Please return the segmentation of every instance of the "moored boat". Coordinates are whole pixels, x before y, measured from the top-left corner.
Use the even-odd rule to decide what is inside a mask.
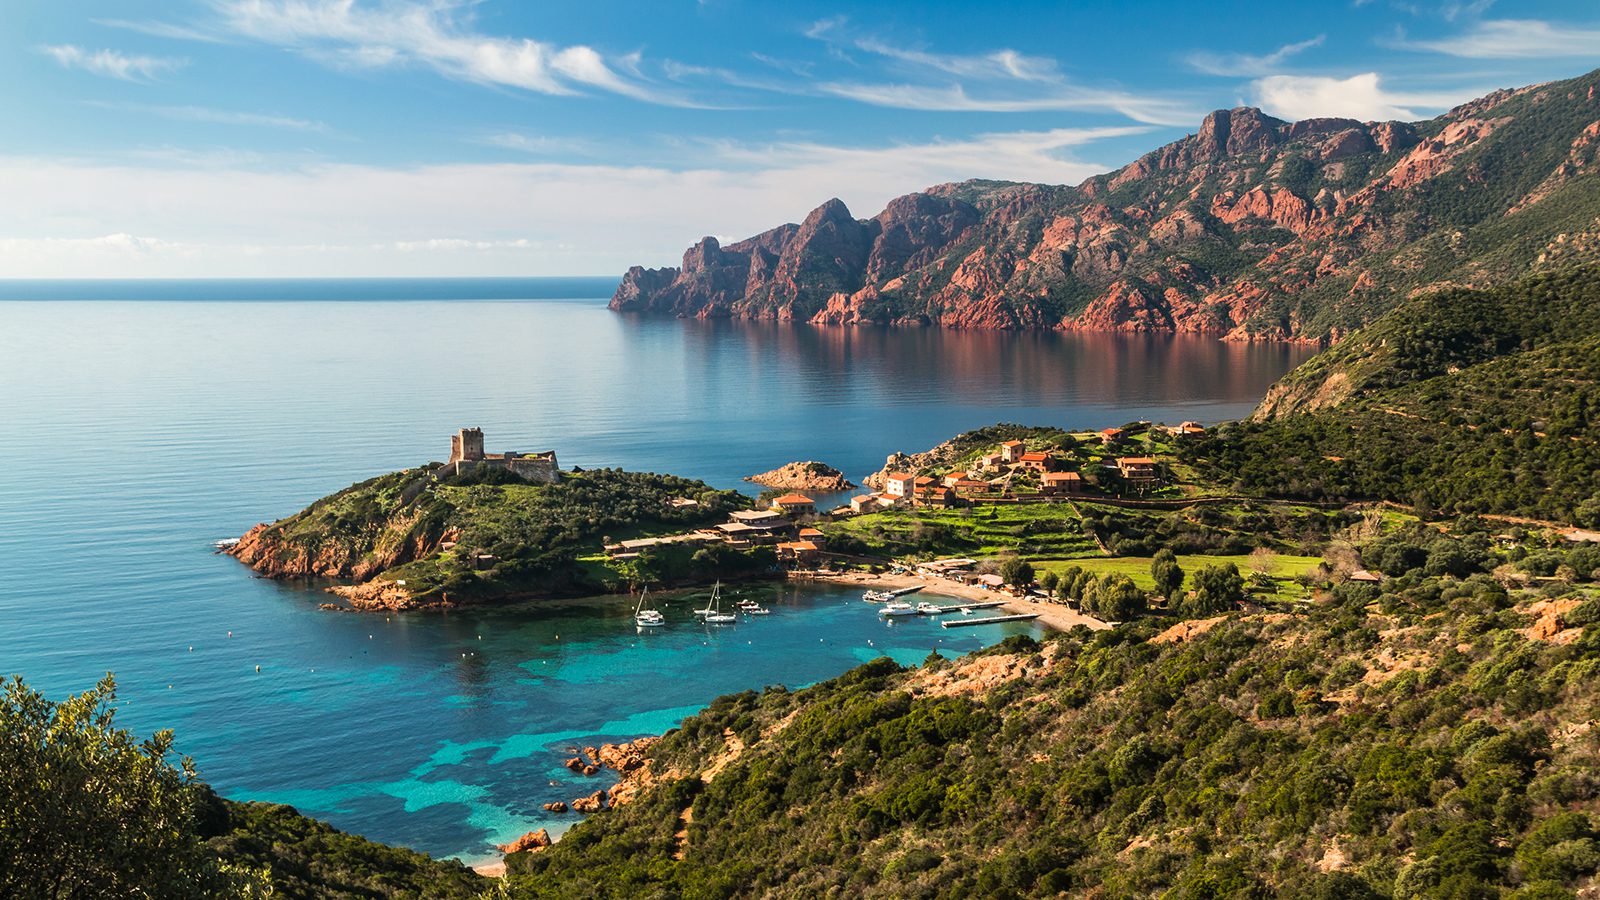
[[[664,625],[666,620],[663,614],[656,609],[643,607],[648,593],[647,587],[641,594],[634,612],[634,620],[637,627],[652,627]]]

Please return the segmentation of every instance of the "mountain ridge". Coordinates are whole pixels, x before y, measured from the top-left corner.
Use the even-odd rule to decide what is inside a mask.
[[[678,267],[628,269],[611,302],[611,309],[704,318],[756,318],[831,324],[913,324],[968,328],[1200,332],[1236,339],[1335,340],[1418,291],[1450,286],[1487,287],[1537,270],[1549,255],[1568,253],[1600,234],[1600,71],[1569,80],[1496,91],[1425,122],[1367,122],[1326,117],[1287,123],[1248,106],[1212,112],[1195,133],[1074,186],[984,180],[944,184],[893,199],[874,217],[859,220],[835,197],[802,219],[727,245],[709,236],[691,246]]]

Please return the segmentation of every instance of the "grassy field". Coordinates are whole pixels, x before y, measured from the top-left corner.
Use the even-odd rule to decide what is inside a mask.
[[[1034,560],[1038,572],[1053,571],[1059,573],[1074,565],[1096,574],[1120,574],[1128,576],[1141,588],[1153,590],[1154,582],[1150,574],[1151,557],[1095,558]],[[1267,574],[1289,584],[1279,590],[1280,595],[1297,597],[1304,592],[1291,589],[1293,579],[1312,570],[1323,560],[1319,557],[1282,555],[1273,555]],[[1247,577],[1252,571],[1250,557],[1246,555],[1179,555],[1178,561],[1186,576],[1205,566],[1232,563]]]
[[[873,555],[898,556],[912,553],[985,556],[1012,553],[1035,557],[1061,557],[1099,553],[1092,538],[1084,533],[1080,517],[1069,504],[1017,504],[950,510],[928,509],[886,511],[860,516],[823,526],[830,536],[848,536],[860,540]]]

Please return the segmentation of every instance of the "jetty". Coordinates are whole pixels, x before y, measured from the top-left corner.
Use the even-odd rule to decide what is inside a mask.
[[[916,593],[924,589],[924,585],[914,585],[906,587],[875,591],[868,591],[863,594],[863,600],[870,602],[885,602],[897,599],[904,596]]]
[[[986,617],[977,619],[947,619],[940,622],[941,627],[946,628],[966,627],[1019,621],[1028,621],[1040,618],[1038,613],[1027,613]]]
[[[924,613],[930,615],[971,610],[989,609],[1004,606],[1007,601],[998,600],[996,601],[978,602],[944,605],[940,605],[937,613],[932,612]]]

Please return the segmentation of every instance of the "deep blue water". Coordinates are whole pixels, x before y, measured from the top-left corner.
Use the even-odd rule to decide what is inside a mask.
[[[819,458],[860,476],[895,450],[919,450],[961,430],[1001,420],[1103,427],[1136,418],[1217,420],[1242,415],[1305,351],[1289,347],[1228,345],[1205,339],[997,334],[640,319],[605,311],[610,279],[437,281],[151,282],[0,283],[0,296],[45,299],[0,303],[0,664],[58,698],[114,670],[123,700],[118,721],[141,732],[171,726],[206,778],[231,797],[281,800],[357,833],[439,854],[481,859],[498,843],[539,825],[558,831],[571,821],[538,808],[600,787],[559,767],[568,746],[662,731],[719,694],[777,683],[799,687],[884,653],[914,664],[934,648],[958,654],[1025,629],[1016,625],[943,631],[927,620],[886,624],[846,591],[788,586],[772,600],[775,615],[717,631],[690,624],[687,599],[670,601],[671,628],[638,635],[618,600],[384,617],[320,611],[317,591],[258,579],[209,545],[361,479],[445,455],[454,428],[481,425],[491,449],[558,450],[562,464],[666,470],[737,488],[741,477],[798,458]]]

